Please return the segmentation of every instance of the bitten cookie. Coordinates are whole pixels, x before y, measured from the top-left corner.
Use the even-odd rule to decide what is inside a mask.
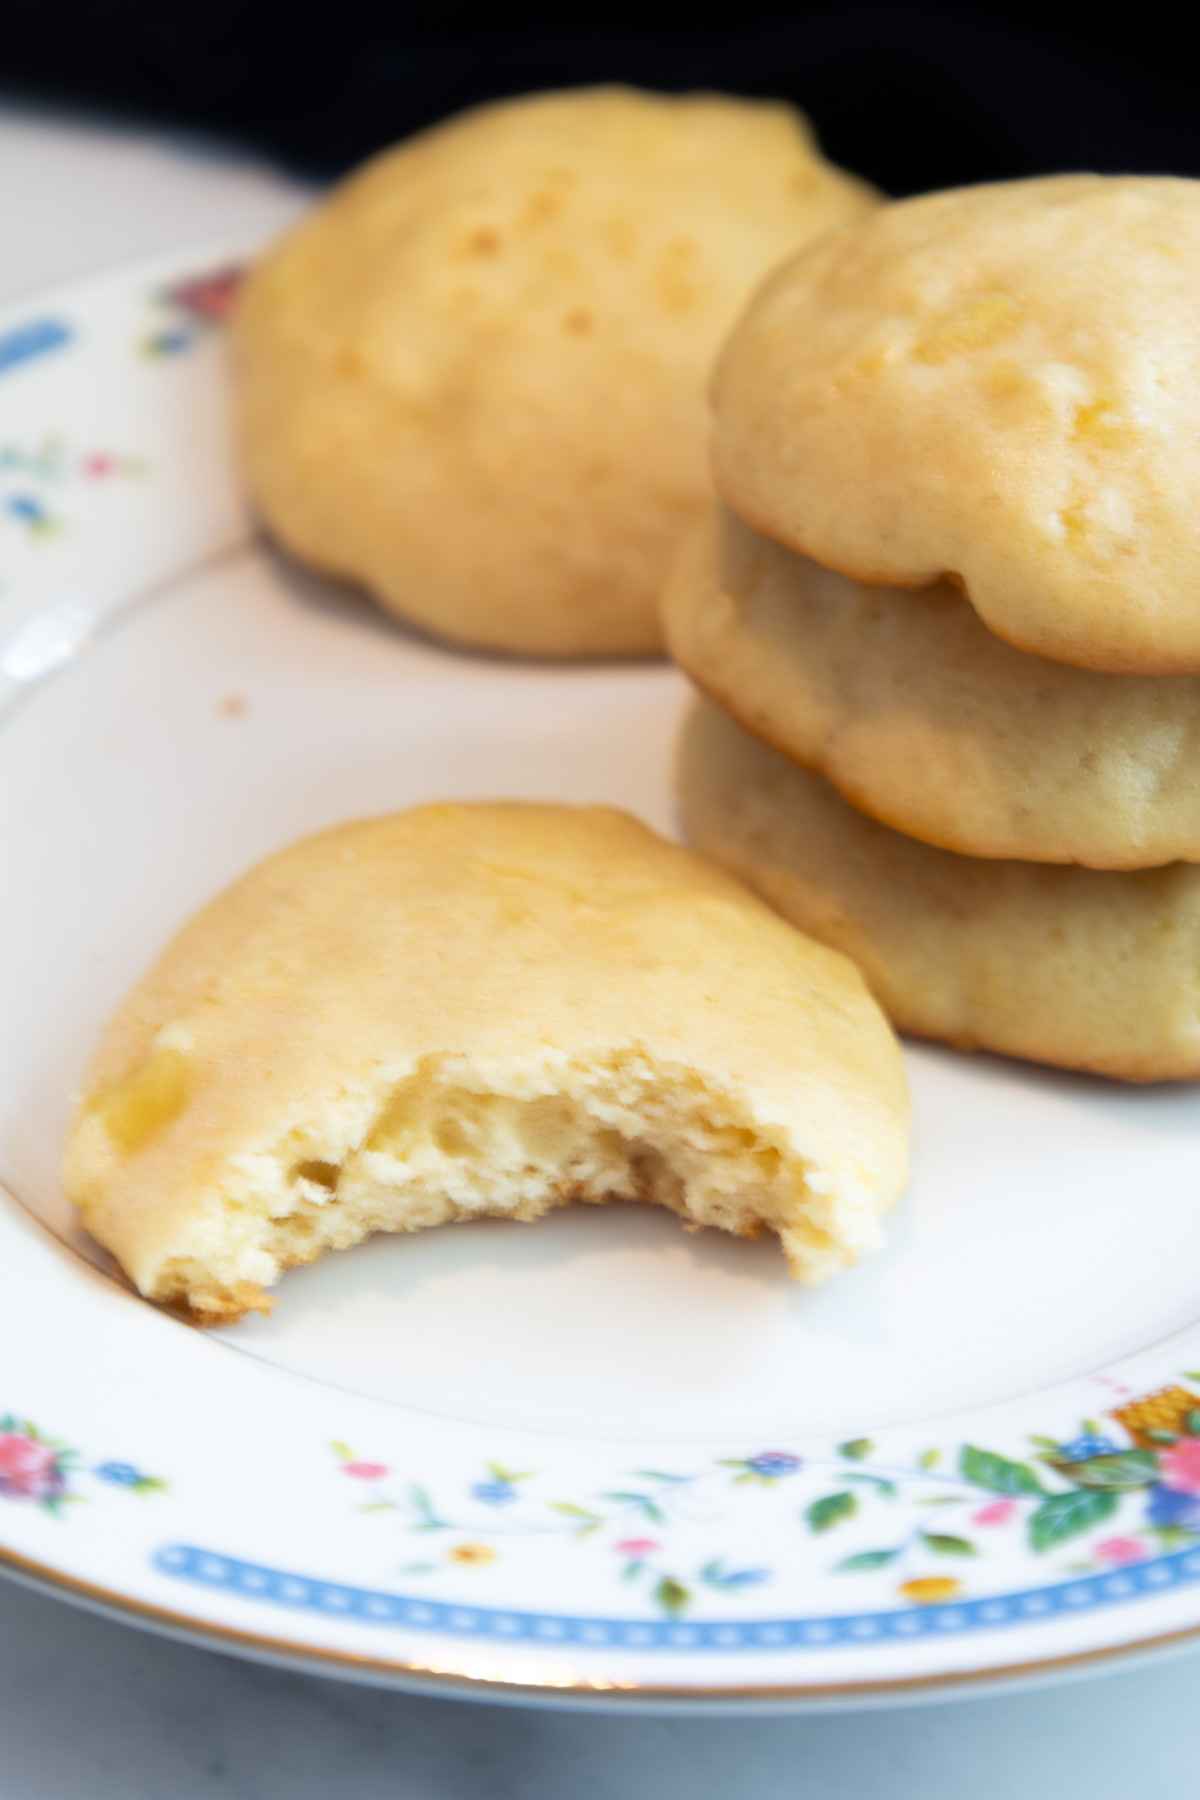
[[[872,584],[914,588],[952,577],[993,632],[1020,648],[1081,667],[1142,674],[1200,673],[1200,450],[1193,399],[1200,381],[1200,181],[1071,175],[933,194],[880,209],[792,258],[762,286],[725,348],[715,383],[717,487],[748,523],[821,564]]]
[[[908,1103],[899,1046],[849,961],[797,933],[727,875],[618,812],[502,804],[436,806],[345,826],[302,841],[258,866],[187,924],[113,1018],[91,1068],[66,1149],[66,1187],[90,1232],[114,1253],[142,1293],[216,1320],[263,1308],[281,1270],[381,1230],[405,1231],[488,1214],[530,1220],[570,1200],[638,1199],[662,1203],[688,1221],[743,1234],[774,1230],[797,1277],[819,1282],[879,1243],[879,1218],[904,1186]]]
[[[363,585],[387,608],[447,639],[504,651],[562,656],[654,652],[661,647],[657,603],[677,534],[700,515],[710,493],[704,387],[714,353],[755,282],[787,251],[874,205],[872,190],[823,161],[803,117],[785,106],[703,95],[669,98],[618,87],[534,96],[475,109],[374,159],[284,237],[248,276],[234,327],[236,398],[245,473],[268,526],[297,557]]]
[[[895,1024],[923,1036],[1136,1081],[1200,1077],[1200,1012],[1197,970],[1200,945],[1200,868],[1180,863],[1132,874],[979,860],[922,845],[857,813],[819,776],[797,767],[705,702],[688,721],[681,747],[679,774],[684,829],[690,842],[746,881],[793,923],[855,958]]]
[[[915,594],[857,584],[778,546],[720,509],[679,555],[663,615],[670,651],[694,682],[751,731],[795,761],[820,772],[860,810],[917,839],[967,855],[1114,868],[1148,867],[1179,859],[1200,860],[1200,680],[1194,677],[1123,677],[1073,668],[1014,650],[990,633],[958,591],[943,583]]]

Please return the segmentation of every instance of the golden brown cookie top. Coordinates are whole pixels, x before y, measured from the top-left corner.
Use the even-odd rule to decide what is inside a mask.
[[[614,87],[530,96],[472,110],[381,154],[333,191],[265,254],[246,282],[234,329],[238,414],[247,477],[270,526],[300,557],[364,583],[384,604],[451,640],[539,654],[645,653],[659,647],[656,600],[676,533],[708,500],[706,382],[712,358],[754,283],[791,249],[876,203],[872,189],[824,162],[802,116],[787,107],[709,95],[667,97]]]
[[[865,582],[915,588],[952,576],[993,632],[1022,648],[1065,662],[1118,672],[1200,672],[1200,446],[1193,401],[1200,375],[1200,182],[1184,179],[1080,175],[1023,181],[934,194],[883,208],[798,254],[764,283],[728,342],[715,380],[717,484],[728,504],[759,529],[820,562]]]

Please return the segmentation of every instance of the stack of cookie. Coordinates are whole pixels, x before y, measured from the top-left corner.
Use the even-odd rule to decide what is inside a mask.
[[[794,922],[855,957],[896,1022],[921,1035],[1136,1080],[1200,1076],[1200,431],[1200,182],[1071,176],[934,195],[888,207],[802,251],[761,288],[727,346],[715,377],[715,467],[722,508],[679,561],[665,610],[671,651],[708,698],[687,723],[680,767],[684,826],[692,841],[743,876]]]

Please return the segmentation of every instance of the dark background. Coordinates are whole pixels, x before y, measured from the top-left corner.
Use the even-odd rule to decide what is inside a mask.
[[[474,101],[535,88],[612,79],[671,89],[704,86],[791,98],[809,111],[830,154],[897,194],[965,181],[1074,168],[1200,173],[1196,68],[1175,15],[1153,5],[1082,13],[1048,7],[848,6],[790,7],[725,6],[719,27],[681,10],[656,15],[644,7],[482,9],[453,4],[380,7],[350,0],[151,0],[0,0],[0,96],[63,101],[249,141],[303,172],[337,173],[374,149]]]

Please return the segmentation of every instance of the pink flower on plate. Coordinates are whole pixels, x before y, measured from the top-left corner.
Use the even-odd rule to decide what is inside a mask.
[[[618,1552],[634,1557],[641,1557],[649,1554],[657,1550],[661,1547],[658,1541],[646,1538],[629,1538],[616,1543],[614,1547]]]
[[[1105,1540],[1095,1546],[1093,1553],[1098,1560],[1111,1565],[1118,1566],[1143,1560],[1148,1554],[1146,1547],[1140,1540],[1130,1537],[1116,1536]]]
[[[1200,1495],[1200,1438],[1185,1438],[1161,1452],[1159,1459],[1163,1482],[1177,1492]]]
[[[375,1480],[387,1475],[389,1471],[389,1466],[374,1462],[358,1460],[351,1460],[342,1463],[342,1472],[353,1478],[363,1480]]]
[[[21,1434],[10,1433],[0,1435],[0,1495],[17,1498],[46,1499],[62,1491],[64,1484],[54,1450]]]
[[[971,1515],[971,1522],[978,1526],[996,1526],[1004,1524],[1013,1516],[1017,1509],[1017,1502],[1011,1498],[1001,1498],[985,1505]]]
[[[181,281],[168,291],[166,298],[173,304],[195,317],[212,322],[223,322],[230,312],[243,273],[240,267],[230,266]]]

